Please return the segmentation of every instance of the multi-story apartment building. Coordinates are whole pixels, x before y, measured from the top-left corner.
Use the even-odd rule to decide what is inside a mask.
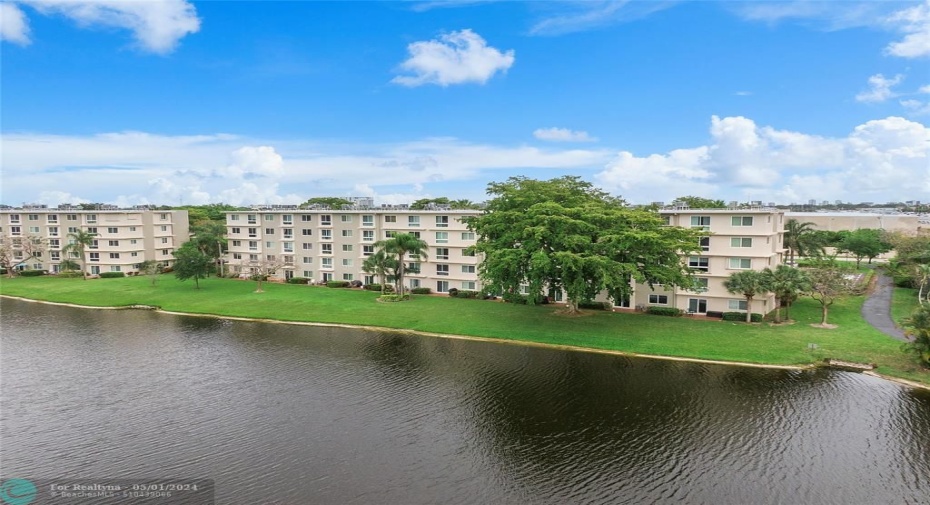
[[[41,269],[54,273],[59,271],[61,261],[68,259],[81,263],[77,252],[64,250],[71,240],[68,235],[81,231],[94,234],[94,243],[86,250],[87,258],[86,272],[94,275],[106,272],[136,273],[139,263],[151,259],[167,266],[174,260],[173,251],[189,239],[188,214],[186,210],[156,210],[145,207],[122,209],[108,205],[101,205],[87,211],[71,205],[60,205],[53,210],[43,205],[25,205],[19,208],[5,207],[0,209],[0,238],[4,239],[40,237],[45,243],[45,251],[39,256],[16,266],[20,269]]]
[[[284,265],[273,277],[279,278],[304,277],[320,282],[332,280],[361,281],[365,283],[382,282],[362,270],[362,263],[375,252],[375,243],[399,233],[411,233],[429,244],[427,257],[419,262],[407,262],[413,272],[404,276],[409,287],[427,287],[442,294],[452,288],[463,290],[479,290],[480,286],[477,275],[477,259],[468,248],[475,244],[475,236],[462,221],[463,217],[476,215],[476,211],[433,208],[426,210],[412,210],[404,206],[365,207],[357,206],[340,210],[323,208],[299,209],[295,206],[255,206],[253,210],[227,212],[228,262],[232,269],[249,269],[249,262],[270,261]]]
[[[728,292],[722,283],[733,273],[742,270],[762,270],[767,267],[773,268],[783,262],[784,248],[783,236],[784,222],[784,213],[774,208],[756,207],[745,209],[692,209],[684,207],[671,207],[659,211],[669,225],[705,230],[709,234],[701,239],[699,251],[687,257],[687,263],[694,270],[698,285],[693,289],[676,288],[664,290],[658,285],[654,290],[640,285],[635,288],[634,302],[637,307],[650,306],[664,306],[675,307],[692,314],[705,314],[709,311],[722,312],[748,310],[745,298]],[[764,314],[774,309],[775,300],[773,294],[765,294],[755,297],[751,311]]]

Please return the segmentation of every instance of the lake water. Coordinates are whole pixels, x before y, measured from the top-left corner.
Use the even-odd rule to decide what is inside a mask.
[[[833,371],[787,371],[674,362],[356,330],[242,322],[161,314],[153,312],[73,309],[4,299],[0,303],[0,466],[3,477],[214,478],[218,504],[398,504],[833,503],[930,504],[930,394],[863,375]]]

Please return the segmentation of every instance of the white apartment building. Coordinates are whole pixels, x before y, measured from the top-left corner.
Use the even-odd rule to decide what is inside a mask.
[[[410,210],[407,206],[357,207],[341,210],[321,208],[313,209],[299,209],[295,206],[266,206],[247,211],[227,212],[228,263],[232,269],[248,268],[248,262],[266,260],[283,263],[284,267],[273,276],[279,278],[305,277],[320,282],[334,280],[370,283],[383,282],[362,271],[362,263],[375,252],[375,243],[399,233],[411,233],[428,243],[428,256],[422,261],[407,260],[413,272],[404,276],[408,287],[428,287],[437,293],[446,293],[452,288],[463,290],[477,290],[481,288],[477,273],[477,258],[467,249],[475,244],[475,236],[462,221],[463,217],[477,215],[477,211],[444,209]]]
[[[93,244],[86,250],[87,258],[86,272],[93,275],[108,272],[135,273],[142,261],[153,260],[167,266],[174,260],[173,251],[189,239],[188,211],[184,210],[155,210],[143,207],[123,209],[108,205],[102,205],[92,210],[85,210],[69,205],[60,205],[56,208],[51,209],[43,205],[26,205],[18,208],[6,207],[0,208],[0,239],[39,237],[46,242],[46,249],[40,257],[29,259],[15,268],[45,270],[53,273],[59,272],[61,260],[70,259],[80,264],[81,260],[78,253],[62,251],[70,243],[69,234],[83,231],[96,235]]]
[[[747,209],[694,209],[679,207],[663,209],[660,213],[669,225],[701,229],[708,232],[707,237],[702,238],[699,251],[687,257],[688,266],[694,270],[699,285],[693,290],[679,288],[664,290],[658,286],[653,291],[647,286],[637,285],[633,299],[637,307],[660,306],[675,307],[692,314],[705,314],[709,312],[747,311],[745,298],[728,292],[722,283],[733,273],[742,270],[762,270],[767,267],[772,268],[782,263],[785,251],[783,239],[785,219],[783,211],[767,207],[755,207]],[[768,294],[755,297],[752,303],[752,312],[765,314],[774,309],[774,295]]]

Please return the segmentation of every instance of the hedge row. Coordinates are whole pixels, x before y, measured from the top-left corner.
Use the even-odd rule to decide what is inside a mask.
[[[378,300],[384,302],[396,302],[405,301],[410,299],[410,295],[405,294],[403,296],[395,294],[387,294],[378,297]]]
[[[23,270],[18,272],[18,275],[25,277],[34,277],[39,276],[46,275],[47,272],[43,270]]]
[[[746,321],[746,313],[740,312],[723,312],[722,319],[726,321]],[[756,313],[752,313],[750,317],[752,322],[761,322],[763,318],[762,314]]]
[[[123,272],[114,272],[110,271],[112,272],[104,272],[99,274],[100,279],[101,278],[116,278],[125,277],[125,273]]]
[[[683,315],[683,311],[677,308],[671,307],[650,306],[645,310],[649,314],[663,316],[679,317]]]
[[[413,294],[425,294],[427,295],[432,293],[431,288],[427,287],[417,287],[415,288],[411,288],[410,291]]]
[[[612,310],[612,304],[609,302],[590,301],[586,302],[582,302],[578,304],[578,307],[582,309],[588,309],[609,311]]]
[[[346,288],[350,285],[349,281],[327,281],[326,286],[330,288]]]
[[[302,277],[293,277],[287,280],[287,282],[291,284],[305,284],[303,285],[309,284],[311,280],[310,278]]]

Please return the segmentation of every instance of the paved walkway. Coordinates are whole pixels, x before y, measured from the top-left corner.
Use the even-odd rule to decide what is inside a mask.
[[[862,315],[867,322],[880,331],[893,338],[906,342],[911,340],[894,324],[890,314],[892,294],[893,290],[893,283],[892,279],[880,270],[876,270],[875,274],[877,278],[875,288],[862,305]]]

